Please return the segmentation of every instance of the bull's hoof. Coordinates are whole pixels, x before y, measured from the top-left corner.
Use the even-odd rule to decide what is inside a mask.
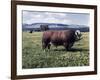
[[[64,50],[69,51],[71,50],[71,48],[67,48]]]

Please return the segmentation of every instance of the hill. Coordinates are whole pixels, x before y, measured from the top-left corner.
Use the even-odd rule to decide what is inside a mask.
[[[89,32],[89,27],[84,25],[79,25],[71,24],[67,24],[53,23],[34,23],[32,24],[22,24],[22,27],[23,31],[31,30],[36,31],[41,31],[40,25],[48,25],[49,29],[52,30],[66,30],[70,29],[75,30],[80,30],[82,32]]]

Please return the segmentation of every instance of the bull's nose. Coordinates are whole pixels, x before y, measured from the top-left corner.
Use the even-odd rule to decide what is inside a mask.
[[[81,40],[83,38],[81,37],[78,39]]]

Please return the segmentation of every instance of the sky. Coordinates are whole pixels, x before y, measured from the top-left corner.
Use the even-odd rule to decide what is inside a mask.
[[[69,24],[84,25],[89,26],[89,20],[90,22],[89,18],[90,20],[89,16],[90,17],[88,13],[75,13],[61,12],[54,12],[40,11],[28,11],[24,10],[23,12],[22,10],[22,19],[23,17],[22,21],[24,24],[28,24],[39,23],[56,23],[65,24]]]

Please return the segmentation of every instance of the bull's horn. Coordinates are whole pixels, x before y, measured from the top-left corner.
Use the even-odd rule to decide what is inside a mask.
[[[81,36],[81,34],[80,30],[76,30],[75,33],[77,40],[79,40]]]
[[[77,36],[81,34],[80,30],[76,30],[75,33],[76,37]]]

